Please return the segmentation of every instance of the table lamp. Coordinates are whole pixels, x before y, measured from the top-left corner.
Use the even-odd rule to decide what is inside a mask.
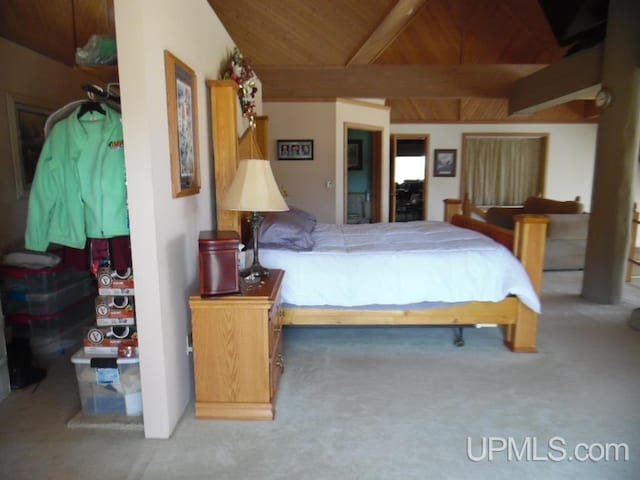
[[[228,210],[252,212],[249,221],[252,229],[253,249],[253,264],[246,270],[241,272],[241,276],[249,282],[258,280],[269,275],[269,270],[261,266],[259,262],[259,255],[258,236],[260,224],[264,218],[257,212],[285,211],[289,209],[281,194],[274,177],[269,160],[257,159],[240,160],[236,174],[227,192],[221,202],[221,208]]]

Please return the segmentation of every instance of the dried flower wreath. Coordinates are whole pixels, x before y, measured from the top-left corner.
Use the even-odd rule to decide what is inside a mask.
[[[223,75],[223,79],[231,79],[237,82],[239,86],[238,95],[240,100],[243,116],[247,118],[251,127],[255,127],[255,119],[256,115],[255,106],[255,97],[257,90],[255,79],[255,74],[251,66],[237,47],[234,47],[229,59],[228,65]]]

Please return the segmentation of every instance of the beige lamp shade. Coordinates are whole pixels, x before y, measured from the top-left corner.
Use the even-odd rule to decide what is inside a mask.
[[[289,209],[281,194],[274,177],[269,160],[257,159],[247,159],[239,161],[238,169],[231,185],[221,202],[220,207],[227,210],[259,212],[274,211],[285,211]]]

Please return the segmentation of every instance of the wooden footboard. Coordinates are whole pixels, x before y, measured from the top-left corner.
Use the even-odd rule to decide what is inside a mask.
[[[519,300],[515,297],[510,297],[500,302],[472,302],[443,307],[439,307],[411,310],[398,308],[396,309],[370,310],[366,309],[285,307],[282,321],[283,325],[434,325],[457,325],[488,324],[513,325],[517,316]]]
[[[505,337],[504,344],[514,352],[523,353],[536,352],[537,324],[537,314],[524,305],[517,297],[509,297],[499,302],[471,302],[452,306],[414,310],[395,309],[391,310],[342,309],[291,307],[283,307],[282,325],[426,325],[455,326],[485,324],[502,325]]]
[[[478,231],[490,237],[509,248],[525,267],[536,293],[540,296],[542,284],[542,277],[547,230],[549,219],[546,215],[534,215],[524,214],[515,216],[516,225],[514,231],[481,222],[470,217],[471,209],[467,200],[447,199],[445,203],[445,220],[461,227]],[[514,351],[523,352],[536,352],[536,347],[538,314],[533,311],[519,301],[515,321],[505,326],[505,344]]]

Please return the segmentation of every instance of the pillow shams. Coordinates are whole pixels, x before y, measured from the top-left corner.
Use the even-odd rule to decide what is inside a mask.
[[[271,212],[264,214],[264,219],[260,227],[258,239],[260,246],[264,248],[297,250],[306,251],[311,250],[314,245],[312,237],[312,232],[316,224],[316,219],[309,213],[291,206],[289,211],[279,212]]]

